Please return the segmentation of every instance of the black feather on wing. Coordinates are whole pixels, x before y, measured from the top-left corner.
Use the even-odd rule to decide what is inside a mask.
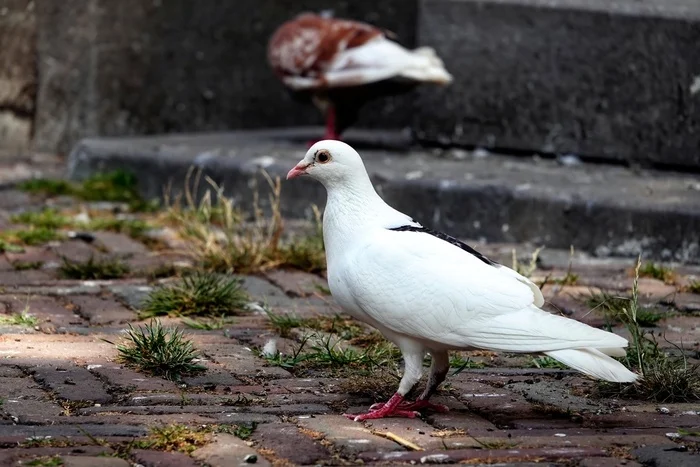
[[[498,263],[491,260],[467,244],[447,234],[422,227],[410,225],[406,225],[388,229],[396,232],[405,231],[426,233],[449,243],[471,254],[486,264],[493,266],[498,266]]]

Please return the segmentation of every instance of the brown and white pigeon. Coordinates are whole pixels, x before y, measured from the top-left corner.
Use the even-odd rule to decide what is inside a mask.
[[[632,382],[638,377],[611,356],[624,356],[628,341],[623,337],[541,309],[544,299],[540,289],[528,279],[508,267],[495,263],[464,243],[446,234],[430,230],[385,203],[375,191],[360,156],[353,148],[342,142],[329,140],[316,143],[287,175],[287,180],[306,175],[322,183],[327,191],[327,202],[323,218],[323,233],[326,250],[329,288],[336,302],[350,315],[375,327],[401,350],[405,362],[404,373],[397,391],[387,403],[373,405],[368,413],[348,416],[356,421],[391,416],[415,417],[417,409],[429,408],[444,411],[445,407],[429,403],[429,398],[445,378],[449,367],[448,350],[480,349],[520,353],[543,353],[587,375],[612,382]],[[433,357],[427,388],[415,401],[409,402],[403,399],[421,377],[426,353]]]
[[[381,29],[365,23],[307,13],[303,13],[280,26],[272,36],[268,45],[268,61],[275,73],[295,96],[304,99],[310,98],[325,115],[326,121],[325,139],[339,139],[342,132],[355,122],[359,108],[367,102],[378,97],[406,92],[421,83],[432,83],[446,85],[453,80],[432,48],[426,47],[410,50],[389,39]]]

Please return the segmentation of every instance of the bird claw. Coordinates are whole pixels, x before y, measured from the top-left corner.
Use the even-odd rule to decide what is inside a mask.
[[[399,404],[397,408],[403,411],[416,411],[424,409],[432,410],[436,412],[443,413],[449,412],[449,408],[442,404],[435,404],[430,402],[426,400],[418,400],[413,402],[405,401]],[[370,412],[379,410],[384,407],[385,403],[375,403],[369,408]]]
[[[342,414],[347,418],[354,421],[359,421],[389,417],[399,417],[412,418],[419,417],[421,413],[414,411],[397,409],[391,410],[383,410],[381,409],[375,410],[362,414]]]
[[[400,407],[403,402],[403,397],[398,392],[380,407],[375,410],[370,409],[369,412],[362,414],[343,414],[348,418],[354,421],[359,421],[371,419],[378,419],[388,417],[398,417],[415,418],[416,416],[420,416],[420,413],[412,410],[405,410],[401,407]]]

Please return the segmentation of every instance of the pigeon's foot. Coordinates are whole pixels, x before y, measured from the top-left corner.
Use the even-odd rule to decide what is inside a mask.
[[[403,396],[397,393],[388,401],[375,410],[370,409],[369,412],[362,414],[343,414],[348,418],[354,421],[359,421],[371,419],[378,419],[388,417],[397,417],[414,418],[420,415],[418,412],[411,410],[405,410],[399,407],[403,400]]]
[[[436,412],[443,413],[449,412],[449,408],[442,404],[436,404],[432,403],[427,400],[417,400],[413,402],[409,401],[404,401],[399,404],[397,408],[403,411],[418,411],[424,409],[428,409]],[[385,406],[385,403],[375,403],[370,407],[370,411],[375,411],[380,409]]]

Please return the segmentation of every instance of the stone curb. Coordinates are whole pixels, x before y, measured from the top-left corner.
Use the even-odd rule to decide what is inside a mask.
[[[347,141],[360,151],[379,192],[389,204],[411,215],[423,224],[461,237],[498,242],[528,242],[553,248],[568,248],[571,244],[578,250],[601,256],[611,255],[633,257],[640,253],[647,259],[700,263],[700,199],[698,181],[691,176],[669,173],[640,172],[609,165],[560,165],[551,160],[498,156],[455,150],[437,155],[420,149],[409,149],[381,135],[355,134]],[[188,170],[194,166],[219,184],[245,208],[253,202],[253,186],[266,187],[260,168],[283,179],[287,171],[304,156],[306,138],[314,135],[313,129],[292,129],[127,138],[97,138],[81,140],[70,153],[67,176],[72,179],[82,179],[96,172],[122,168],[138,174],[140,188],[146,197],[163,197],[164,187],[169,186],[171,195],[182,191]],[[324,205],[325,196],[322,185],[303,179],[283,183],[282,212],[290,218],[310,217],[312,204]],[[366,149],[367,145],[387,148],[398,147],[402,150]],[[200,195],[208,186],[203,179],[199,185]],[[266,203],[266,196],[260,196],[261,203]]]

